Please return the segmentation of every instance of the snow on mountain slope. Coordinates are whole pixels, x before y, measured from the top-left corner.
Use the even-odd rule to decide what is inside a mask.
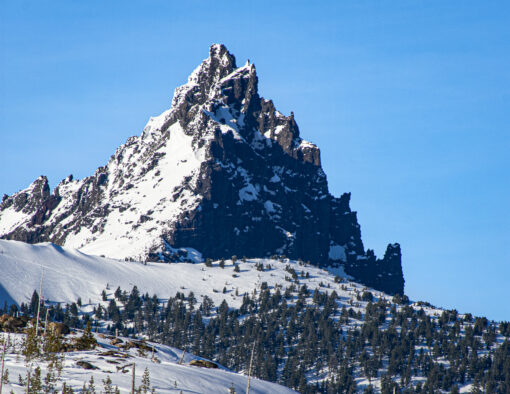
[[[207,295],[218,305],[225,299],[231,307],[240,307],[244,292],[250,293],[264,282],[270,286],[292,284],[285,279],[291,275],[286,269],[287,265],[299,272],[305,270],[310,278],[303,280],[311,290],[321,287],[325,291],[335,290],[346,302],[353,297],[353,291],[363,289],[361,285],[349,282],[349,290],[342,289],[339,283],[335,283],[335,275],[343,274],[342,269],[332,268],[332,273],[310,265],[303,266],[293,260],[250,259],[245,262],[238,260],[240,271],[235,278],[232,261],[226,261],[224,270],[218,266],[218,262],[214,262],[212,267],[206,267],[204,263],[178,263],[170,264],[121,261],[88,255],[78,250],[61,247],[48,243],[32,245],[17,241],[0,240],[0,306],[6,301],[20,304],[30,302],[30,298],[34,290],[39,291],[41,276],[44,269],[43,286],[43,298],[51,302],[68,303],[74,302],[80,297],[86,308],[90,301],[89,307],[102,302],[100,293],[108,287],[113,291],[119,286],[124,290],[130,291],[135,284],[142,293],[156,294],[161,298],[173,297],[178,292],[188,294],[191,290],[197,298]],[[272,266],[270,270],[260,271],[256,268],[257,262]],[[384,293],[375,292],[378,296],[387,297]]]
[[[318,266],[342,264],[348,273],[366,285],[392,294],[404,292],[400,245],[390,243],[383,258],[377,258],[363,245],[356,213],[349,207],[350,193],[337,197],[330,194],[318,147],[302,138],[293,113],[287,116],[276,110],[272,101],[262,98],[258,91],[258,77],[253,63],[237,67],[235,58],[223,45],[215,44],[209,48],[209,55],[190,75],[187,82],[175,90],[171,108],[149,121],[140,136],[130,138],[116,150],[107,163],[90,176],[79,180],[67,177],[51,193],[47,178],[42,175],[27,188],[11,196],[4,196],[0,205],[0,238],[34,243],[47,242],[117,259],[148,261],[183,261],[195,258],[228,258],[232,256],[265,257],[281,255],[304,260]]]
[[[76,392],[80,391],[84,383],[88,383],[92,375],[97,392],[103,392],[103,380],[110,376],[113,386],[118,386],[121,393],[130,392],[131,388],[132,370],[130,364],[135,363],[135,382],[136,388],[142,384],[142,377],[146,367],[149,372],[151,385],[157,393],[227,393],[230,387],[234,387],[237,393],[245,392],[248,377],[232,372],[225,368],[211,369],[190,366],[189,361],[200,358],[185,352],[181,365],[179,362],[183,351],[167,346],[154,343],[147,344],[154,347],[155,362],[151,358],[151,353],[144,356],[140,354],[134,349],[120,352],[130,358],[122,358],[106,355],[108,350],[118,351],[117,347],[110,344],[109,339],[94,335],[99,344],[96,350],[65,353],[64,366],[61,377],[57,385],[57,389],[61,390],[63,381]],[[10,346],[5,361],[5,368],[9,373],[9,383],[5,384],[3,389],[7,392],[24,393],[26,388],[18,384],[18,374],[25,378],[28,369],[21,357],[10,350]],[[250,384],[250,392],[261,394],[274,393],[295,393],[295,391],[279,385],[258,379],[252,378]],[[32,374],[36,366],[40,366],[43,379],[48,371],[48,362],[37,361],[32,369]],[[17,348],[21,347],[23,334],[11,334],[9,341],[18,343]],[[76,363],[80,361],[88,362],[98,369],[92,370],[85,370]],[[0,333],[0,338],[7,338],[7,334]]]
[[[204,324],[220,317],[220,305],[225,299],[231,308],[238,309],[230,312],[241,322],[247,320],[244,315],[238,315],[246,292],[255,299],[264,295],[263,289],[276,293],[286,294],[278,308],[296,307],[306,305],[298,319],[318,313],[327,309],[319,300],[335,292],[336,309],[327,320],[334,326],[338,325],[338,336],[330,340],[333,346],[346,343],[364,348],[356,351],[362,358],[350,357],[347,365],[353,368],[352,376],[360,392],[371,385],[377,392],[382,389],[384,377],[394,356],[391,348],[384,348],[393,341],[400,351],[412,341],[414,359],[420,366],[409,378],[413,385],[426,383],[428,377],[420,371],[429,361],[443,367],[456,368],[450,344],[465,349],[471,347],[469,359],[476,353],[478,358],[489,357],[501,357],[502,352],[509,350],[505,325],[451,311],[445,311],[423,302],[410,302],[403,296],[392,297],[387,294],[338,277],[345,275],[341,266],[325,270],[306,263],[284,259],[248,259],[239,262],[239,272],[234,271],[232,261],[226,260],[223,269],[217,261],[208,266],[204,263],[150,263],[115,260],[87,255],[80,251],[46,243],[33,245],[15,241],[0,240],[0,307],[3,302],[28,303],[34,290],[38,290],[43,266],[44,270],[43,297],[51,303],[72,303],[81,298],[81,312],[90,314],[99,303],[106,310],[118,286],[128,292],[136,285],[141,293],[156,294],[162,307],[178,292],[184,297],[192,291],[199,304],[205,296],[211,297],[217,309],[204,320]],[[362,356],[367,351],[383,351],[378,374],[371,376],[364,372]],[[320,383],[328,379],[332,368],[319,364],[319,370],[311,371],[307,378],[311,384]],[[68,377],[77,385],[88,379],[87,373],[77,371],[74,366],[80,355],[67,365],[71,368]],[[467,392],[474,380],[467,376],[458,382],[461,392]],[[380,334],[380,344],[356,340],[358,335],[371,339],[371,332]],[[98,326],[103,330],[114,321],[107,317]],[[161,350],[161,354],[168,353],[174,361],[176,350]],[[264,319],[281,314],[275,310],[266,313]],[[246,370],[242,363],[235,367],[221,361],[235,370]],[[176,370],[170,376],[179,375],[180,367],[171,363]],[[91,360],[103,366],[104,361],[97,357]],[[319,328],[316,339],[326,334]],[[127,318],[123,323],[129,326],[134,321]],[[291,350],[298,342],[288,342]],[[101,292],[106,289],[106,299],[102,299]],[[165,376],[159,387],[168,383]],[[194,392],[209,392],[203,387]],[[287,322],[286,330],[296,324]],[[222,360],[212,353],[213,360]],[[259,313],[254,319],[263,319]],[[21,368],[19,362],[12,368]],[[394,381],[401,381],[397,375]],[[224,385],[225,379],[218,386]]]
[[[178,122],[168,128],[169,137],[167,143],[148,152],[137,152],[132,145],[121,148],[110,161],[107,166],[108,176],[112,181],[108,182],[104,193],[109,205],[118,208],[111,211],[108,221],[97,217],[97,224],[102,225],[101,236],[96,236],[86,227],[80,227],[79,231],[68,236],[64,245],[82,249],[85,253],[104,254],[114,258],[123,258],[127,257],[143,259],[153,245],[155,238],[160,239],[165,224],[156,218],[164,218],[164,222],[174,222],[183,211],[191,209],[198,204],[198,198],[189,191],[184,191],[180,201],[172,199],[169,193],[184,182],[185,178],[197,175],[205,155],[204,150],[194,151],[192,147],[192,137],[185,134]],[[146,154],[154,158],[161,157],[157,170],[146,174],[147,168],[136,166]],[[130,173],[131,187],[122,188],[126,180],[126,172]],[[145,133],[141,138],[141,146],[145,145],[150,138]],[[150,122],[146,130],[152,130],[159,121]]]

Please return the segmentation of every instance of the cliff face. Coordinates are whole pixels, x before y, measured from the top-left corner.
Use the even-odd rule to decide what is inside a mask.
[[[329,193],[326,176],[321,167],[319,148],[302,139],[293,114],[285,116],[276,110],[272,102],[258,96],[258,80],[254,65],[247,63],[238,69],[235,59],[223,45],[212,45],[208,58],[191,74],[186,84],[176,89],[171,108],[156,118],[151,118],[140,137],[132,137],[116,151],[105,167],[101,167],[90,177],[74,181],[71,175],[61,182],[51,194],[46,177],[40,177],[28,188],[11,196],[4,196],[0,209],[0,237],[33,243],[47,241],[81,249],[85,252],[113,257],[170,261],[237,256],[258,257],[279,255],[306,260],[321,266],[341,264],[348,274],[365,284],[390,293],[403,293],[400,245],[389,245],[383,259],[377,259],[370,250],[365,252],[356,215],[349,207],[350,193],[335,198]]]

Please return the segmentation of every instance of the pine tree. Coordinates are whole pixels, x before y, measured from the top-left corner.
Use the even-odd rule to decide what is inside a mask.
[[[29,383],[29,388],[28,393],[31,394],[39,394],[42,390],[41,374],[41,370],[39,366],[37,366],[34,371],[30,376]]]
[[[55,390],[57,379],[53,370],[53,368],[50,368],[47,372],[47,373],[44,379],[43,390],[46,393],[53,393]]]
[[[8,384],[9,382],[9,370],[7,369],[6,368],[2,377],[2,380],[4,384]]]
[[[93,376],[91,375],[87,388],[87,390],[88,394],[95,394],[95,384]]]
[[[73,391],[72,387],[68,387],[64,381],[62,388],[62,394],[74,394],[74,389]]]
[[[24,356],[26,365],[29,365],[34,359],[40,355],[40,351],[39,346],[38,339],[36,336],[35,330],[36,330],[34,326],[30,326],[27,330],[23,343],[22,349],[22,353]]]
[[[141,393],[146,394],[150,392],[151,391],[150,380],[150,376],[148,368],[146,367],[143,374],[142,379],[142,383],[138,390]]]
[[[115,289],[114,295],[117,300],[121,300],[122,296],[122,291],[119,286],[116,290]]]
[[[30,312],[32,316],[35,316],[37,314],[37,310],[39,305],[39,296],[37,291],[35,289],[32,295],[29,307]]]
[[[112,381],[109,375],[107,375],[107,378],[102,380],[103,384],[104,392],[106,394],[115,394],[115,389],[113,388]]]
[[[80,350],[87,350],[94,349],[97,344],[97,342],[93,335],[91,331],[91,326],[90,319],[87,323],[86,327],[81,337],[77,339],[76,344],[77,348]]]

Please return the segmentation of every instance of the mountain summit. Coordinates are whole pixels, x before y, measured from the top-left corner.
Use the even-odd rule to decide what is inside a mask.
[[[51,193],[46,177],[42,176],[26,189],[11,196],[4,196],[0,208],[0,237],[34,243],[47,241],[114,258],[159,261],[178,261],[237,256],[260,257],[279,255],[306,260],[320,266],[342,265],[347,273],[364,284],[389,293],[403,293],[404,281],[401,265],[401,253],[399,244],[389,244],[383,259],[377,259],[371,250],[365,251],[356,214],[349,207],[350,193],[335,198],[329,193],[326,176],[321,166],[320,151],[315,145],[302,139],[293,114],[286,116],[276,110],[272,101],[259,97],[257,73],[253,64],[237,67],[235,58],[223,45],[215,44],[210,47],[209,56],[192,72],[186,84],[176,89],[170,109],[149,120],[140,137],[132,137],[113,154],[106,166],[98,168],[92,176],[79,180],[67,177]]]

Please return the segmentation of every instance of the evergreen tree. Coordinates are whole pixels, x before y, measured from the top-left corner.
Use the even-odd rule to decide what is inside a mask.
[[[107,375],[106,379],[102,379],[104,392],[106,394],[115,394],[115,390],[113,386],[112,381],[109,375]]]
[[[34,370],[32,374],[30,376],[28,393],[31,394],[37,394],[41,393],[43,388],[41,378],[41,370],[39,366],[37,366]]]
[[[96,393],[95,388],[95,384],[94,380],[93,375],[91,375],[87,388],[87,390],[88,394],[94,394]]]
[[[149,371],[147,367],[146,367],[143,374],[142,379],[142,383],[138,390],[138,392],[145,394],[151,392],[150,377]]]
[[[40,355],[40,351],[38,339],[36,336],[36,330],[35,326],[29,326],[27,330],[23,341],[22,348],[22,353],[25,358],[25,364],[28,366],[34,359]]]
[[[36,290],[33,291],[35,292],[33,292],[29,306],[30,313],[32,316],[36,316],[39,305],[39,296]]]
[[[88,321],[85,329],[83,332],[82,336],[77,339],[76,342],[76,347],[80,350],[87,350],[94,349],[97,344],[97,342],[93,335],[91,331],[91,325],[90,321]]]

